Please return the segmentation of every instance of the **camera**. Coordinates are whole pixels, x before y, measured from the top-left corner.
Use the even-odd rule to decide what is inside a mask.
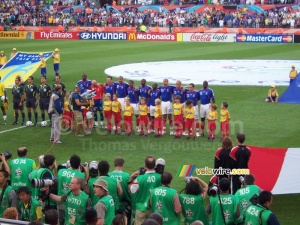
[[[242,176],[239,177],[239,181],[242,185],[244,182],[244,177]]]
[[[12,153],[8,151],[6,151],[0,154],[1,156],[4,155],[6,160],[10,159],[12,157]],[[0,160],[1,162],[1,158]]]
[[[186,184],[190,183],[190,178],[192,177],[186,177],[185,176],[184,181]]]
[[[89,171],[90,177],[94,178],[98,176],[98,162],[96,161],[91,161],[89,165]]]
[[[57,184],[57,179],[51,180],[53,179],[32,179],[31,181],[32,187],[36,188],[40,188],[53,186]]]
[[[146,170],[144,167],[140,167],[142,168],[139,168],[139,174],[141,175],[145,174]]]
[[[61,169],[67,169],[71,167],[70,162],[70,161],[69,159],[66,163],[60,164],[58,166],[57,170],[59,171]]]
[[[208,195],[211,196],[216,196],[214,195],[218,194],[219,190],[217,185],[215,184],[213,184],[208,190]]]

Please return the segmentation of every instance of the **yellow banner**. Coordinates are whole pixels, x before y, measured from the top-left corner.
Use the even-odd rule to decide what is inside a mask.
[[[1,31],[0,34],[0,39],[33,39],[34,37],[34,32],[32,31]]]

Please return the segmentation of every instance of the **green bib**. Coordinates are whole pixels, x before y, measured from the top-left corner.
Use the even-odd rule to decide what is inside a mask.
[[[108,192],[109,194],[113,199],[115,203],[115,208],[117,209],[119,208],[119,204],[118,187],[118,183],[117,179],[112,177],[106,176],[100,176],[99,175],[98,180],[99,178],[106,181],[108,185]]]
[[[42,178],[44,173],[46,172],[50,172],[50,173],[52,177],[51,179],[56,179],[56,178],[50,169],[46,168],[40,168],[38,171],[36,177],[37,175],[37,179],[41,179]],[[50,206],[56,206],[57,204],[54,200],[50,199]],[[39,192],[37,193],[40,193],[40,188],[38,188]],[[48,179],[50,179],[49,177]]]
[[[152,173],[148,173],[138,176],[137,179],[139,187],[139,189],[136,194],[136,210],[138,210],[144,212],[148,209],[150,208],[149,203],[150,195],[153,189],[157,187],[161,186],[161,174],[155,173],[156,172]]]
[[[116,170],[110,173],[109,172],[109,176],[115,178],[120,184],[122,188],[123,192],[122,196],[119,197],[120,204],[119,208],[122,209],[124,209],[126,205],[126,203],[124,206],[124,202],[126,202],[130,201],[130,196],[128,188],[128,184],[130,176],[130,174],[122,171],[118,171]]]
[[[21,219],[24,221],[29,221],[29,222],[37,219],[36,210],[36,209],[39,205],[40,207],[42,206],[41,204],[38,200],[31,198],[31,202],[25,207],[24,203],[20,201],[19,204],[21,212]]]
[[[262,225],[267,225],[267,221],[272,212],[269,210],[260,205],[252,205],[248,207],[245,213],[245,220],[244,224],[247,225],[247,224],[256,225],[260,225],[260,217],[262,221]]]
[[[104,225],[111,225],[113,220],[115,216],[115,209],[114,200],[111,195],[106,195],[99,199],[99,203],[101,202],[105,205],[106,209],[104,221]]]
[[[94,184],[98,179],[98,177],[94,177],[96,178],[89,178],[88,182],[89,192],[90,190],[89,196],[91,200],[93,208],[94,207],[95,207],[99,200],[99,198],[97,195],[96,197],[93,189],[94,189],[93,183]]]
[[[22,157],[20,157],[15,159],[14,159],[9,162],[9,166],[11,171],[11,184],[12,188],[16,191],[19,187],[24,186],[25,186],[29,187],[32,192],[32,187],[30,182],[28,178],[28,176],[33,170],[36,166],[34,160]]]
[[[81,191],[79,195],[74,195],[73,192],[69,192],[71,193],[68,195],[66,200],[65,203],[66,210],[65,211],[65,224],[68,225],[84,225],[86,224],[85,219],[85,214],[89,197],[87,194]]]
[[[65,194],[69,191],[69,186],[72,179],[72,178],[77,177],[84,179],[84,174],[77,170],[75,170],[70,168],[68,169],[63,169],[59,170],[58,175],[58,196],[61,196]]]
[[[255,185],[248,185],[238,190],[235,194],[240,210],[240,216],[237,220],[238,223],[242,223],[244,221],[244,217],[246,209],[251,205],[250,199],[256,194],[259,195],[259,187]]]
[[[3,213],[7,208],[11,207],[9,199],[9,193],[12,189],[12,187],[11,186],[7,186],[3,195],[2,202],[0,206],[0,217],[3,217]],[[2,191],[3,189],[0,190],[0,195],[2,195]]]
[[[195,221],[198,220],[202,221],[204,225],[208,225],[209,224],[204,205],[203,199],[201,195],[179,194],[179,198],[182,208],[182,213],[185,219],[185,225],[189,225]]]
[[[32,198],[33,198],[37,200],[39,199],[39,190],[41,189],[37,188],[33,188],[31,184],[31,180],[33,179],[37,179],[38,178],[37,174],[38,176],[38,170],[33,170],[29,175],[30,187],[32,190],[32,196],[31,194]]]
[[[152,207],[153,213],[159,213],[163,218],[163,224],[166,225],[179,225],[180,223],[180,216],[175,213],[174,204],[174,198],[177,193],[178,192],[174,189],[168,187],[163,186],[156,188],[153,189],[151,193]]]
[[[224,218],[225,216],[226,225],[231,225],[235,224],[236,219],[235,215],[237,207],[237,202],[235,196],[234,196],[230,194],[226,195],[220,194],[221,203],[222,203]],[[214,196],[210,196],[210,202],[212,214],[212,225],[219,225],[224,224],[224,222],[220,205],[218,195]]]

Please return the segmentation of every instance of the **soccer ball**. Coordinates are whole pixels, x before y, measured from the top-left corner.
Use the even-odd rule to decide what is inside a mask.
[[[31,121],[27,121],[26,124],[27,127],[32,126],[33,126],[33,123]]]
[[[6,100],[8,100],[8,99],[7,95],[5,100],[5,96],[1,96],[2,103],[3,102]]]
[[[90,111],[89,110],[86,114],[87,121],[88,120],[89,120],[93,118],[92,112]]]
[[[42,128],[43,127],[47,126],[47,121],[42,121],[41,124]]]

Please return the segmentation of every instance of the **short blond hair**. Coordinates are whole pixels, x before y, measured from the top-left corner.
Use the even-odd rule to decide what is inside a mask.
[[[105,94],[105,97],[111,97],[110,93],[106,93],[108,94]]]
[[[161,105],[161,100],[160,99],[156,99],[155,101],[155,105]]]

